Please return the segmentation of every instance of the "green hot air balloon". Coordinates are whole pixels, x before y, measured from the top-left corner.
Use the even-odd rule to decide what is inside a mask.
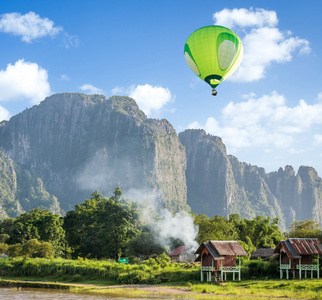
[[[185,58],[187,63],[193,72],[200,78],[209,84],[213,88],[212,92],[213,96],[217,95],[216,87],[236,70],[242,60],[243,48],[240,38],[231,30],[222,26],[213,25],[209,26],[203,27],[193,32],[188,38],[185,44],[184,51]]]

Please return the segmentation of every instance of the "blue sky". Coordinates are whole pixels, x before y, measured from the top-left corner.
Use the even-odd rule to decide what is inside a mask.
[[[151,118],[164,118],[170,121],[178,133],[187,128],[203,128],[208,133],[221,137],[227,148],[227,153],[235,155],[239,160],[265,168],[268,173],[290,164],[297,170],[301,165],[312,166],[322,175],[322,77],[321,12],[322,2],[309,0],[304,3],[300,1],[167,1],[110,1],[86,0],[50,1],[0,0],[0,119],[7,119],[32,106],[54,93],[68,92],[99,93],[109,97],[113,95],[126,95],[135,99],[142,110]],[[211,96],[211,88],[191,71],[185,62],[183,50],[186,39],[195,29],[212,24],[217,24],[232,28],[240,37],[244,46],[244,59],[235,74],[218,86],[218,97]]]

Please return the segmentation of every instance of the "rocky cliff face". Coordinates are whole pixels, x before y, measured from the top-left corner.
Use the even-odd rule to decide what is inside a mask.
[[[200,213],[205,213],[209,216],[217,215],[228,216],[233,213],[237,213],[246,218],[253,218],[257,215],[262,215],[280,218],[282,227],[284,224],[284,218],[276,198],[270,191],[262,175],[265,171],[259,168],[243,163],[240,163],[236,157],[232,156],[227,156],[225,147],[221,139],[207,134],[202,130],[186,130],[178,135],[182,143],[186,148],[187,158],[187,169],[186,173],[188,190],[188,203],[191,207],[193,212]]]
[[[42,209],[49,209],[55,213],[61,213],[61,209],[56,197],[48,193],[44,187],[42,180],[33,173],[27,170],[25,170],[13,162],[4,152],[0,151],[0,219],[8,217],[14,217],[18,214],[25,212],[33,208],[38,207]]]
[[[276,172],[271,172],[266,175],[266,180],[270,189],[277,199],[284,213],[286,221],[289,224],[291,220],[297,220],[314,219],[322,225],[322,182],[316,171],[311,167],[300,167],[296,175],[295,172],[291,166],[286,166],[284,170],[281,168]]]
[[[83,201],[96,189],[107,196],[111,195],[113,190],[118,186],[122,189],[126,196],[139,200],[150,200],[158,207],[166,207],[173,211],[188,209],[186,202],[186,188],[185,177],[186,159],[184,150],[171,124],[165,120],[155,120],[149,119],[139,109],[134,100],[127,97],[112,97],[106,100],[105,96],[63,93],[51,96],[39,104],[13,117],[9,121],[0,126],[0,148],[25,169],[34,172],[42,179],[48,191],[57,197],[64,211],[74,209],[74,205]]]
[[[226,149],[220,138],[208,135],[202,130],[187,130],[179,134],[180,141],[186,147],[187,163],[186,177],[187,179],[188,204],[191,206],[192,212],[199,214],[205,213],[209,216],[218,215],[229,215],[229,205],[237,198],[232,168],[228,157],[226,153]]]
[[[179,134],[180,140],[186,149],[187,159],[187,168],[186,172],[188,192],[188,203],[194,213],[204,213],[209,216],[218,215],[227,216],[232,213],[238,213],[245,218],[252,218],[258,215],[270,216],[271,218],[279,217],[281,229],[288,229],[293,220],[315,219],[322,225],[322,181],[314,169],[310,167],[301,167],[296,175],[291,166],[286,166],[284,171],[281,167],[277,172],[268,173],[262,168],[241,162],[234,156],[227,156],[225,147],[220,138],[208,135],[202,130],[187,130]]]

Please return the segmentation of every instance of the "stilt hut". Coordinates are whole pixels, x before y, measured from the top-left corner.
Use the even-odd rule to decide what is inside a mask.
[[[206,277],[206,282],[222,280],[227,280],[227,273],[233,273],[233,280],[235,280],[235,275],[238,274],[238,280],[241,281],[241,269],[240,258],[237,266],[236,264],[236,257],[241,256],[246,256],[247,254],[240,244],[236,241],[210,241],[201,244],[195,254],[199,255],[195,261],[201,261],[201,281],[204,281],[204,277]]]
[[[180,246],[178,247],[167,254],[171,259],[171,261],[180,262],[193,262],[195,259],[194,250],[191,249],[193,248],[186,246]]]
[[[297,278],[301,279],[303,275],[307,279],[308,272],[312,279],[314,276],[314,272],[316,273],[316,277],[319,278],[319,256],[322,255],[322,246],[317,238],[290,238],[286,240],[280,241],[274,250],[274,253],[277,253],[280,265],[280,278],[282,279],[285,273],[287,280],[291,274],[293,278]]]

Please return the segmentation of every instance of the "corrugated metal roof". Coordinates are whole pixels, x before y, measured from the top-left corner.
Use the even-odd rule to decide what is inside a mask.
[[[294,249],[297,254],[302,255],[321,255],[322,253],[322,246],[317,238],[289,238],[288,240]]]
[[[290,239],[284,241],[280,241],[274,250],[274,253],[278,253],[281,248],[282,248],[290,259],[295,259],[302,258],[302,255],[321,255],[322,253],[322,246],[317,238],[288,238]]]
[[[284,241],[284,247],[285,251],[287,254],[289,258],[293,259],[297,259],[302,258],[300,254],[296,252],[296,251],[293,247],[291,243],[290,244],[289,240],[285,240],[287,241]]]
[[[210,242],[218,252],[220,256],[221,255],[227,255],[236,256],[234,255],[242,256],[246,256],[247,254],[238,241],[210,241]]]
[[[187,246],[180,246],[178,247],[170,252],[171,253],[166,254],[169,256],[175,256],[179,255],[186,250],[190,248]]]

